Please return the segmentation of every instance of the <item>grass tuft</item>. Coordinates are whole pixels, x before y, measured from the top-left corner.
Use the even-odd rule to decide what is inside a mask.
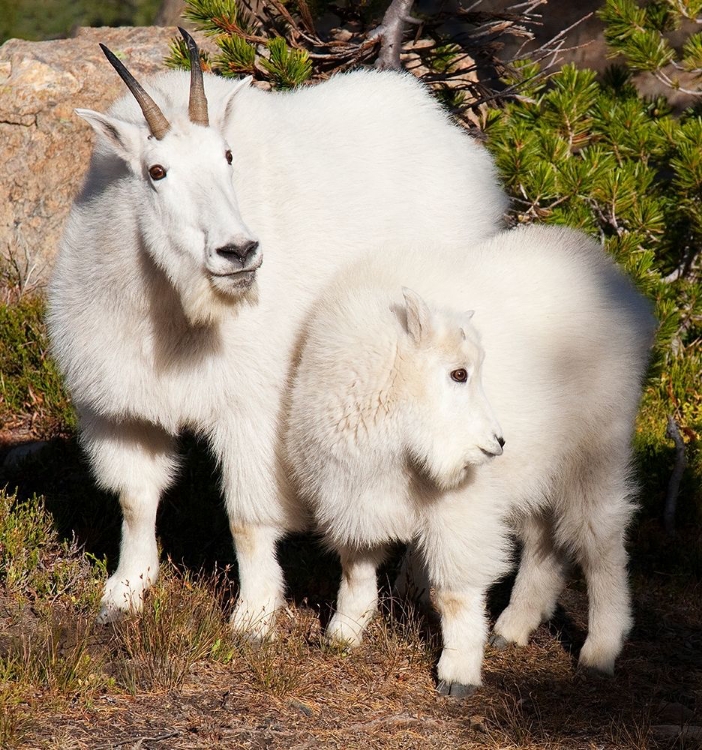
[[[113,625],[117,649],[122,656],[118,660],[118,682],[132,694],[146,690],[179,688],[184,682],[190,670],[197,662],[210,656],[225,663],[233,652],[230,634],[222,613],[222,583],[214,576],[204,577],[186,572],[183,576],[171,567],[166,569],[159,583],[146,593],[143,612],[126,618]]]

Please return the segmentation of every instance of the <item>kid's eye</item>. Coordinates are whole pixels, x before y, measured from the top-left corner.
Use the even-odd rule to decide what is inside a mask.
[[[148,171],[151,178],[155,181],[161,180],[166,177],[167,171],[160,165],[157,164],[150,167]]]
[[[233,156],[231,150],[226,150],[225,155],[226,159],[229,165],[231,165],[233,161]]]
[[[458,383],[465,383],[468,378],[468,374],[466,370],[462,368],[454,370],[450,373],[451,379]]]

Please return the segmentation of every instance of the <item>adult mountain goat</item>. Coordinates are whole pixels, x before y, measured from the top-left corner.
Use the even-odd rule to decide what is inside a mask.
[[[283,597],[283,579],[276,557],[276,542],[285,532],[301,528],[305,516],[290,490],[279,461],[279,413],[295,337],[314,297],[336,269],[366,248],[391,241],[449,247],[488,236],[500,227],[505,201],[487,152],[452,124],[423,87],[410,76],[362,71],[289,93],[265,93],[248,83],[201,75],[196,45],[184,32],[190,48],[193,75],[172,71],[149,80],[144,90],[114,56],[105,51],[133,94],[117,101],[106,115],[78,109],[99,136],[87,178],[69,216],[50,289],[49,322],[53,348],[80,416],[82,441],[100,485],[118,493],[123,516],[119,566],[106,583],[100,618],[106,621],[141,603],[143,590],[156,579],[159,564],[155,534],[156,505],[178,470],[174,437],[185,427],[206,436],[221,467],[223,489],[239,565],[240,597],[232,619],[233,626],[264,636]]]
[[[487,631],[484,603],[487,588],[509,569],[508,519],[525,546],[510,604],[494,626],[500,639],[523,645],[540,622],[553,614],[564,579],[565,558],[572,555],[584,570],[589,596],[589,633],[580,655],[581,665],[610,673],[631,624],[623,535],[632,511],[629,471],[632,430],[654,325],[649,305],[595,242],[577,231],[533,226],[499,234],[462,254],[435,252],[429,267],[425,251],[386,251],[363,257],[341,273],[323,293],[307,325],[299,364],[290,397],[286,445],[293,475],[312,508],[326,543],[340,554],[343,571],[336,612],[328,627],[329,638],[355,646],[377,605],[376,569],[392,540],[411,542],[423,560],[441,617],[444,646],[438,666],[440,692],[462,696],[481,683],[481,667]],[[459,312],[474,308],[472,320]]]

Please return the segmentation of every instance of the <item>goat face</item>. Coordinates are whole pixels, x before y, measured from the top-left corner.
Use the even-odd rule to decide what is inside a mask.
[[[186,122],[169,132],[161,141],[146,139],[138,167],[144,199],[140,224],[147,246],[158,264],[180,288],[190,279],[204,277],[215,292],[236,297],[251,287],[262,261],[258,243],[240,216],[232,179],[232,152],[220,134],[214,130]]]
[[[186,316],[194,323],[205,323],[217,318],[230,302],[237,300],[253,287],[262,258],[258,243],[241,219],[233,183],[233,154],[220,132],[210,125],[198,50],[193,38],[181,29],[190,50],[191,60],[191,82],[188,114],[178,112],[170,122],[155,102],[114,55],[103,45],[103,51],[131,91],[143,114],[145,123],[122,120],[87,110],[76,110],[101,137],[97,148],[110,151],[124,162],[131,174],[129,185],[129,208],[134,211],[145,249],[170,280],[179,294]],[[224,110],[226,118],[233,97],[243,85],[248,85],[248,79],[232,89]]]
[[[481,378],[481,370],[484,354],[476,332],[470,322],[471,312],[460,315],[431,311],[417,294],[404,289],[407,312],[408,345],[403,354],[406,359],[404,369],[408,390],[410,419],[408,423],[407,449],[416,464],[443,490],[453,489],[467,479],[472,467],[486,462],[502,454],[504,442],[501,428],[484,393]]]

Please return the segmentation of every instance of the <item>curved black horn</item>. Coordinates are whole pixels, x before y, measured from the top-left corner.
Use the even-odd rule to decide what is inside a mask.
[[[134,96],[142,111],[152,135],[159,140],[163,138],[170,128],[170,124],[154,101],[132,75],[120,60],[104,45],[100,42],[100,47],[110,63],[115,69]]]
[[[181,34],[187,45],[190,57],[191,69],[189,109],[189,115],[190,119],[193,123],[205,126],[209,126],[208,106],[205,94],[203,78],[198,47],[194,39],[185,29],[178,27]]]

